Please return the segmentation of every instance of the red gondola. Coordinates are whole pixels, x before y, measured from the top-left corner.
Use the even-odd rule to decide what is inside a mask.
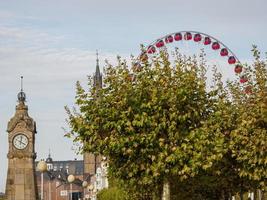
[[[176,33],[174,36],[175,41],[179,41],[182,40],[182,34],[180,33]]]
[[[166,43],[172,43],[173,41],[173,37],[174,36],[170,35],[166,37],[165,40]]]
[[[204,45],[208,45],[211,44],[211,39],[209,37],[205,37],[204,40]]]
[[[228,50],[226,48],[222,48],[220,52],[220,55],[223,56],[227,56],[228,54]]]
[[[159,48],[164,46],[164,44],[163,40],[158,40],[156,43],[156,47]]]
[[[147,49],[147,53],[150,54],[152,54],[156,52],[156,48],[152,45],[150,45]]]
[[[212,47],[213,50],[217,50],[220,49],[220,44],[217,42],[213,42]]]
[[[169,34],[160,39],[156,40],[156,42],[149,46],[147,48],[144,55],[140,56],[142,61],[143,60],[147,60],[148,58],[148,54],[153,54],[157,52],[159,50],[156,48],[161,48],[168,45],[169,43],[173,43],[174,41],[187,40],[192,40],[195,42],[201,42],[201,44],[206,45],[211,45],[211,49],[215,50],[219,50],[221,56],[222,56],[226,57],[229,64],[233,64],[235,73],[240,75],[240,82],[244,83],[248,81],[247,77],[242,77],[243,67],[238,61],[238,60],[230,50],[218,40],[204,33],[185,31],[181,31],[183,32],[178,32]],[[167,47],[165,51],[168,51]]]
[[[201,35],[197,33],[197,34],[194,35],[194,41],[197,42],[201,41],[202,37]]]
[[[228,59],[228,63],[231,64],[235,64],[236,62],[236,58],[234,56],[230,56]]]
[[[191,40],[192,38],[192,34],[190,32],[186,32],[184,36],[184,39],[187,40]]]
[[[240,65],[236,65],[235,68],[235,73],[239,74],[240,73],[242,72],[242,66]]]

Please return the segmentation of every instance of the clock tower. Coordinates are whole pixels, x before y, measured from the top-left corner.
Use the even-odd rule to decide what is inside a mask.
[[[21,90],[18,94],[18,103],[16,107],[16,111],[14,116],[10,120],[7,127],[9,147],[8,156],[8,168],[6,186],[6,200],[34,200],[38,199],[37,191],[37,187],[35,173],[35,160],[36,156],[35,149],[35,142],[36,126],[35,122],[28,114],[28,107],[25,103],[26,99],[26,96],[21,86]]]

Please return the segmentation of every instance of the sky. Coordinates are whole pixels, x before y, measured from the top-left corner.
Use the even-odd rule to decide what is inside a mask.
[[[132,1],[124,0],[30,0],[0,0],[0,153],[0,191],[4,192],[7,172],[7,161],[8,135],[6,131],[8,121],[14,114],[17,101],[17,94],[20,89],[20,76],[24,75],[24,90],[27,96],[27,101],[30,116],[34,118],[37,124],[36,146],[37,160],[47,157],[50,148],[53,160],[80,159],[81,155],[75,153],[75,147],[70,139],[64,138],[64,128],[69,128],[65,120],[67,116],[63,106],[67,105],[71,108],[74,104],[75,92],[75,84],[78,79],[86,86],[87,75],[92,75],[95,69],[96,49],[98,49],[101,68],[103,67],[106,59],[115,64],[117,55],[127,59],[132,55],[137,56],[140,51],[140,44],[147,44],[167,34],[184,30],[193,30],[203,32],[213,36],[227,45],[237,56],[241,61],[248,62],[252,60],[251,50],[252,44],[256,44],[262,52],[267,52],[267,0],[225,0],[221,1],[215,0],[204,0],[200,1],[188,0],[167,0],[163,1],[155,0],[136,0]]]

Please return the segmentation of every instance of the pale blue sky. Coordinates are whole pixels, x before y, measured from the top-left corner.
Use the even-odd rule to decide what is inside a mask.
[[[66,117],[64,105],[72,105],[75,94],[74,87],[76,80],[86,81],[86,75],[92,74],[95,68],[95,49],[100,50],[100,59],[102,66],[106,58],[113,62],[118,54],[129,59],[130,54],[138,55],[140,43],[147,44],[156,39],[169,33],[184,30],[195,30],[207,33],[221,40],[234,51],[241,61],[249,61],[251,57],[251,45],[256,43],[261,51],[267,51],[267,5],[266,0],[225,0],[221,1],[213,0],[194,1],[190,0],[167,0],[163,1],[153,0],[136,0],[132,1],[122,0],[22,0],[0,0],[0,114],[0,146],[1,150],[0,163],[0,191],[4,191],[7,165],[7,139],[6,126],[8,121],[14,113],[17,93],[19,91],[20,75],[25,75],[25,91],[27,95],[30,115],[36,120],[38,131],[36,145],[38,159],[45,158],[50,147],[54,159],[72,159],[77,157],[72,149],[72,142],[63,137],[64,132],[60,127],[67,127],[64,121]]]

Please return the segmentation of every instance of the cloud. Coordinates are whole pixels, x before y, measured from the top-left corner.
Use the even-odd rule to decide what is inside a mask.
[[[9,46],[18,47],[18,46],[25,47],[39,47],[51,45],[58,45],[66,39],[64,35],[52,35],[46,32],[37,30],[34,29],[29,27],[9,26],[1,26],[0,29],[0,42],[5,44]],[[5,42],[8,40],[8,43]]]
[[[13,13],[5,10],[0,10],[0,19],[1,21],[5,21],[5,20],[14,18],[17,16]]]
[[[16,28],[0,27],[0,34],[1,40],[6,39],[23,39],[23,34],[20,29]]]

